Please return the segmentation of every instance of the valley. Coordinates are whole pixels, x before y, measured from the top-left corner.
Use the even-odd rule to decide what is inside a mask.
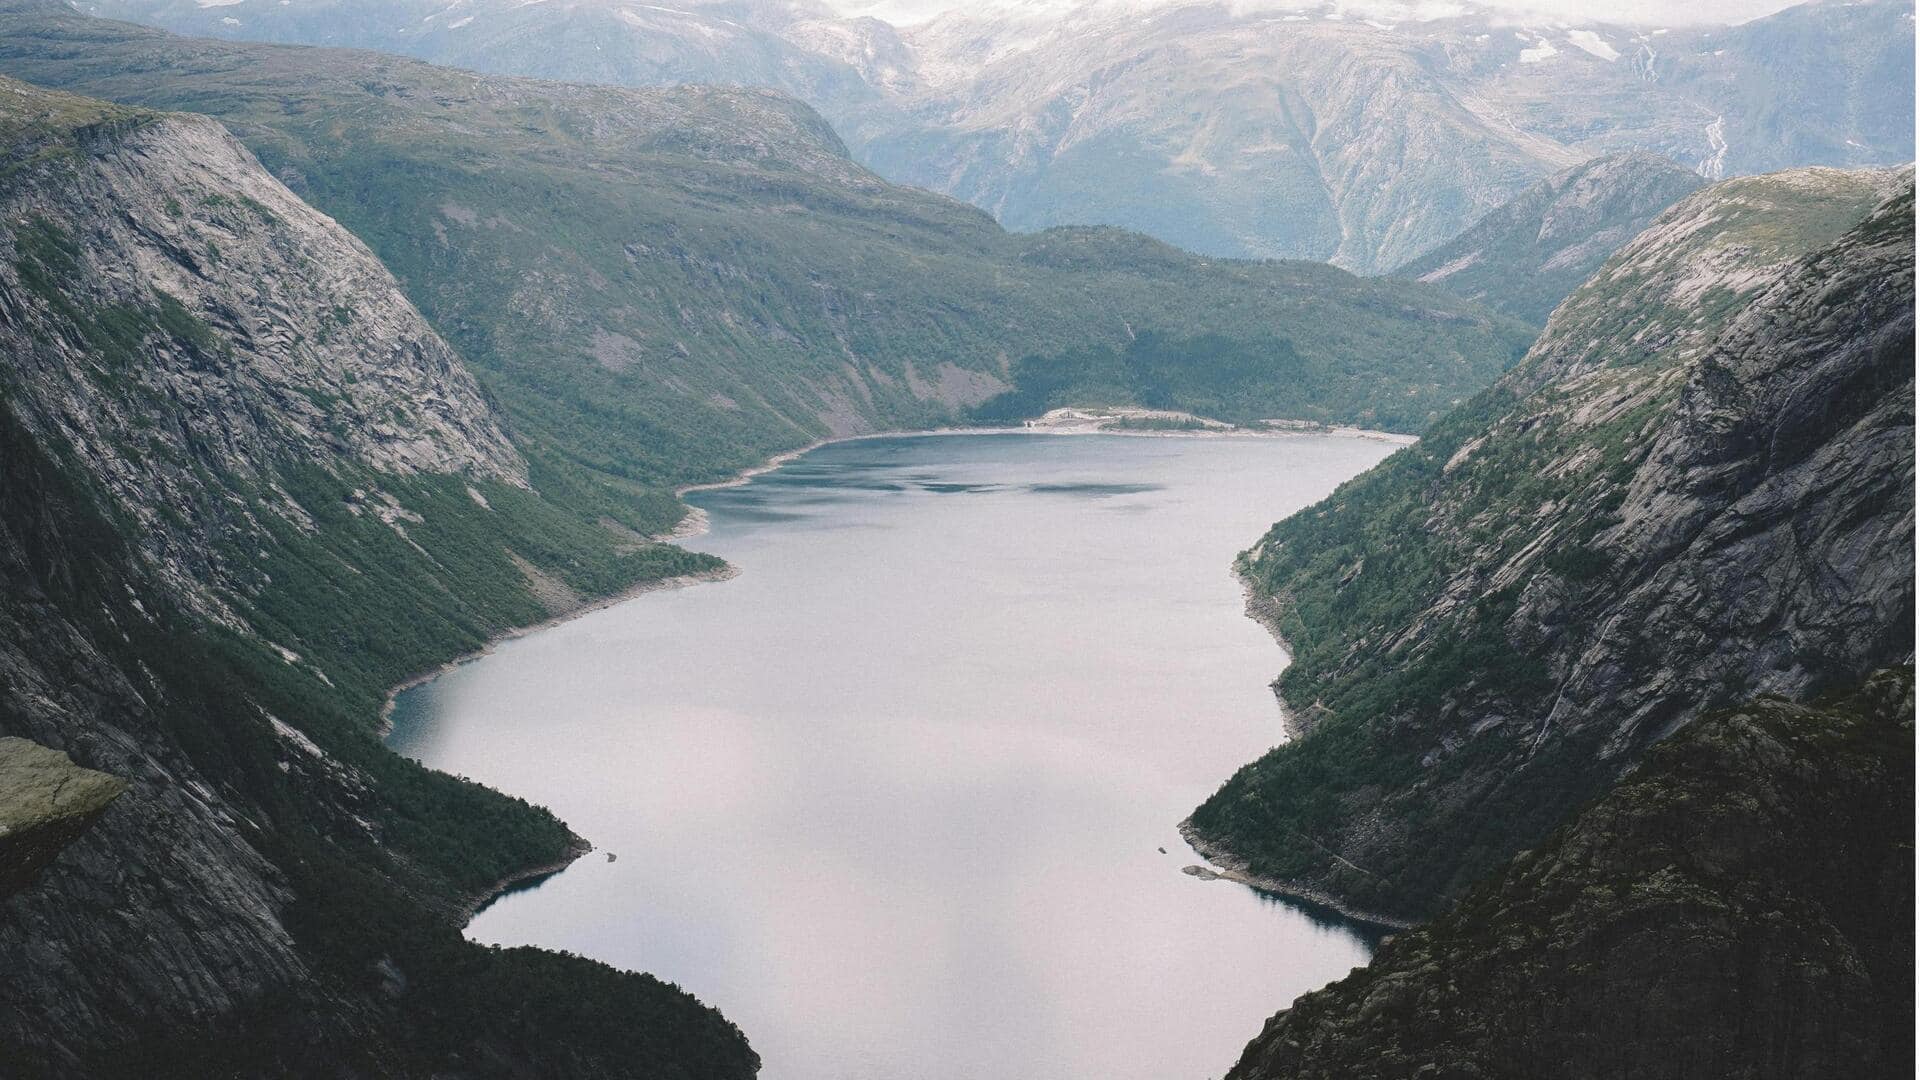
[[[0,1],[0,968],[0,1076],[17,1077],[787,1077],[1528,1075],[1583,1080],[1908,1075],[1912,1057],[1913,251],[1911,4],[1818,2],[1717,26],[1549,23],[1473,6],[1385,21],[1341,4],[980,6],[901,27],[797,0],[717,0],[671,9],[589,0]]]

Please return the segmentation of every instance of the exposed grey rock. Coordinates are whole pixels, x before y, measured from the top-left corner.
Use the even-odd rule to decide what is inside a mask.
[[[373,741],[375,680],[540,611],[501,545],[525,543],[545,509],[486,397],[363,245],[288,193],[215,122],[109,105],[0,80],[0,823],[0,1071],[9,1077],[273,1075],[604,1075],[613,1060],[641,1071],[720,1079],[751,1075],[758,1062],[736,1029],[673,986],[549,953],[496,954],[461,942],[456,930],[473,892],[499,876],[575,854],[578,840],[547,812],[400,761]],[[266,604],[269,587],[302,574],[322,605]],[[582,990],[560,1009],[516,988],[550,978]],[[551,562],[600,557],[592,535],[548,549],[526,544]],[[473,602],[450,567],[490,567],[505,571]],[[66,782],[50,806],[18,781],[55,772]],[[637,1018],[616,1033],[578,1026],[595,1009]],[[249,617],[323,656],[324,666],[266,638]],[[383,651],[380,620],[410,620]],[[350,593],[344,583],[369,577],[381,591]],[[511,1001],[511,1017],[478,1001]],[[125,788],[103,815],[102,795]]]
[[[144,549],[174,591],[230,624],[239,624],[218,591],[242,586],[256,570],[220,558],[246,532],[265,537],[264,513],[311,531],[310,515],[279,484],[283,468],[360,466],[390,475],[457,474],[525,487],[527,470],[474,380],[362,243],[291,194],[216,122],[188,115],[127,112],[87,123],[20,130],[4,152],[14,167],[0,195],[0,345],[12,358],[12,406],[37,434],[68,448],[132,516]],[[74,107],[74,100],[0,79],[0,116],[21,117]],[[41,321],[55,310],[116,312],[117,323],[90,314],[100,332],[85,338],[47,337]],[[228,497],[231,488],[260,489],[266,497],[253,508]],[[147,325],[173,331],[165,336],[137,331]]]
[[[1549,177],[1475,223],[1466,232],[1393,272],[1397,275],[1435,284],[1537,324],[1543,324],[1556,306],[1620,247],[1642,232],[1658,214],[1705,183],[1698,174],[1651,154],[1631,153],[1593,159]]]
[[[1409,918],[1431,913],[1633,765],[1649,746],[1703,712],[1763,693],[1799,700],[1913,655],[1913,199],[1911,169],[1856,172],[1809,170],[1725,182],[1686,198],[1615,256],[1557,310],[1528,358],[1496,387],[1330,501],[1277,526],[1245,562],[1247,572],[1280,602],[1280,629],[1299,644],[1279,687],[1290,708],[1315,717],[1310,733],[1236,775],[1192,820],[1202,838],[1249,860],[1255,873],[1325,890],[1359,907]]]

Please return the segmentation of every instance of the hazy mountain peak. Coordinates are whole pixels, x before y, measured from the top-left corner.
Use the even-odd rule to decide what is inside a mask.
[[[1215,0],[1058,0],[1036,4],[1000,0],[907,7],[783,0],[541,0],[234,0],[209,8],[194,0],[79,0],[82,10],[210,36],[372,47],[487,71],[617,84],[720,83],[776,87],[825,113],[857,159],[886,177],[968,200],[1017,230],[1071,224],[1121,224],[1206,255],[1324,259],[1361,272],[1382,272],[1431,250],[1539,180],[1587,159],[1639,148],[1685,164],[1710,179],[1809,164],[1860,166],[1907,160],[1913,155],[1912,98],[1883,88],[1912,82],[1912,7],[1897,0],[1799,6],[1739,25],[1689,26],[1643,20],[1645,9],[1616,5],[1617,19],[1545,0],[1535,8],[1446,0]],[[1696,17],[1761,10],[1708,4],[1688,8]]]

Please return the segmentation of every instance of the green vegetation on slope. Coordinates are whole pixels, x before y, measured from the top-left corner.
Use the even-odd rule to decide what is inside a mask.
[[[110,1077],[308,1075],[316,1069],[372,1075],[517,1074],[603,1076],[619,1072],[714,1080],[751,1076],[758,1063],[736,1028],[673,986],[580,959],[526,949],[488,950],[464,942],[449,908],[502,874],[550,860],[571,841],[565,827],[545,811],[396,757],[367,737],[363,713],[340,697],[314,693],[310,680],[248,640],[215,631],[176,607],[145,573],[76,462],[46,452],[7,407],[0,407],[0,628],[6,635],[0,666],[82,674],[88,683],[62,691],[83,695],[89,710],[83,722],[14,713],[14,699],[0,696],[0,731],[54,732],[87,747],[99,729],[133,732],[151,750],[150,772],[188,758],[202,775],[219,777],[221,799],[246,809],[245,837],[278,867],[293,901],[283,916],[311,976],[248,1002],[236,1013],[179,1025],[150,1004],[119,1018],[136,1032],[121,1048],[85,1057],[90,1074]],[[263,716],[278,717],[329,749],[319,767],[287,769],[285,748]],[[34,1052],[9,1046],[8,1072],[25,1077],[73,1075]],[[101,1032],[45,1032],[77,1049]],[[207,903],[217,918],[218,897],[180,897],[180,904]],[[134,965],[160,964],[160,958],[133,956]]]
[[[1700,720],[1651,751],[1636,772],[1533,850],[1521,855],[1434,922],[1391,938],[1366,968],[1295,1003],[1270,1021],[1229,1076],[1234,1080],[1441,1076],[1606,1078],[1907,1076],[1913,1055],[1913,671],[1883,671],[1855,691],[1804,706],[1766,698]]]
[[[1613,252],[1639,234],[1660,212],[1706,183],[1698,174],[1653,154],[1637,152],[1596,158],[1550,176],[1484,216],[1457,237],[1394,271],[1394,276],[1433,283],[1533,324],[1541,325],[1564,298],[1590,276]]]
[[[467,904],[508,880],[576,855],[581,841],[548,811],[398,757],[379,743],[373,724],[389,684],[553,611],[555,591],[599,596],[634,582],[719,566],[718,560],[641,540],[632,530],[672,520],[671,498],[623,499],[590,478],[562,504],[528,488],[478,389],[357,243],[268,181],[212,122],[135,111],[0,81],[0,354],[0,732],[63,748],[127,780],[123,797],[8,906],[0,953],[19,977],[0,987],[0,1055],[9,1076],[640,1075],[738,1080],[758,1068],[744,1037],[715,1012],[660,980],[538,950],[485,950],[460,936]],[[255,277],[268,280],[272,303],[251,301]]]
[[[241,494],[259,528],[222,527],[210,538],[219,558],[249,579],[230,600],[249,624],[270,640],[292,647],[371,718],[389,685],[475,648],[505,628],[537,622],[553,613],[532,590],[523,562],[580,596],[605,596],[638,582],[718,569],[720,560],[635,537],[670,525],[679,515],[669,495],[607,482],[572,466],[533,471],[542,493],[492,479],[429,474],[390,475],[342,461],[316,467],[292,447],[278,452],[271,478],[246,475],[158,437],[178,423],[170,385],[142,374],[153,357],[175,353],[206,374],[227,374],[235,344],[159,289],[145,305],[96,298],[74,236],[55,221],[33,217],[10,231],[26,302],[39,301],[45,320],[29,326],[39,349],[75,342],[88,359],[88,393],[118,418],[115,453],[171,461],[212,492],[190,506],[163,499],[158,510],[174,524],[224,513],[211,503]],[[79,167],[87,154],[110,153],[121,137],[153,116],[110,107],[110,119],[75,115],[42,129],[72,129],[73,139],[30,139],[16,121],[16,144],[38,148],[41,168]],[[409,509],[404,533],[381,518],[370,491]],[[290,498],[308,516],[293,521],[278,509]],[[25,356],[0,381],[25,377]],[[46,147],[65,147],[73,156],[47,158]]]
[[[970,419],[987,424],[1013,423],[1059,407],[1121,405],[1181,411],[1238,424],[1273,418],[1357,425],[1396,431],[1419,431],[1430,420],[1433,396],[1443,390],[1437,371],[1413,377],[1399,357],[1419,347],[1413,340],[1396,341],[1381,333],[1380,349],[1340,366],[1309,363],[1285,337],[1237,339],[1216,335],[1177,337],[1148,331],[1137,334],[1120,348],[1098,345],[1054,355],[1024,357],[1011,368],[1013,387],[972,409]],[[1392,329],[1418,337],[1418,324],[1391,325]]]
[[[1294,657],[1275,686],[1308,732],[1242,769],[1191,817],[1199,836],[1246,860],[1253,873],[1331,892],[1363,908],[1409,918],[1428,915],[1601,790],[1655,738],[1693,713],[1762,690],[1801,693],[1911,652],[1911,502],[1902,480],[1912,475],[1911,175],[1815,171],[1729,182],[1684,201],[1572,295],[1528,358],[1498,384],[1429,429],[1421,441],[1274,528],[1239,563]],[[1792,568],[1820,551],[1817,576]]]

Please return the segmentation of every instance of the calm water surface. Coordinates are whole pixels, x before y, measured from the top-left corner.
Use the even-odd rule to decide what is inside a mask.
[[[744,572],[728,582],[650,594],[516,641],[402,697],[393,742],[404,753],[550,806],[599,849],[559,876],[489,906],[469,929],[476,940],[567,949],[673,980],[739,1023],[763,1058],[767,1080],[1156,1080],[1220,1076],[1270,1013],[1368,959],[1361,932],[1231,884],[1181,875],[1196,859],[1174,826],[1232,772],[1283,737],[1269,683],[1285,657],[1243,610],[1229,562],[1273,521],[1321,497],[1392,450],[1381,442],[1342,438],[1156,438],[983,435],[870,440],[825,447],[744,486],[694,494],[714,527],[691,545],[723,556]]]

